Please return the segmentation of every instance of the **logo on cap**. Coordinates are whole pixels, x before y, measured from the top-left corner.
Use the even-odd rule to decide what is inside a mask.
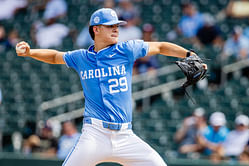
[[[100,19],[97,15],[94,19],[94,23],[96,23],[96,24],[100,22]]]

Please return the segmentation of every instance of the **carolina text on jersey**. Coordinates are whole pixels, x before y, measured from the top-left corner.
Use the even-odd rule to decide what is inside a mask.
[[[81,71],[80,74],[82,80],[89,79],[105,77],[107,77],[119,75],[125,75],[126,73],[125,65],[120,65],[111,67],[104,68],[100,68],[92,70],[93,69]]]

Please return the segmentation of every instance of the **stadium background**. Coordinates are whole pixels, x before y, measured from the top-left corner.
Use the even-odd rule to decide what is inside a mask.
[[[159,69],[161,73],[157,78],[157,81],[153,81],[145,74],[135,76],[133,83],[134,101],[135,108],[134,112],[133,127],[135,133],[147,142],[158,151],[163,158],[171,165],[212,165],[208,161],[204,160],[179,159],[177,155],[177,145],[173,140],[173,135],[183,119],[191,114],[194,108],[198,106],[204,107],[208,115],[215,111],[220,111],[224,112],[227,118],[229,127],[233,128],[233,121],[237,113],[243,113],[248,115],[249,96],[248,78],[242,75],[243,64],[230,59],[223,64],[218,57],[222,50],[216,48],[211,45],[201,48],[195,48],[199,55],[206,58],[211,59],[211,61],[207,61],[210,75],[208,79],[209,82],[220,86],[215,90],[205,89],[199,89],[195,87],[189,89],[191,95],[196,101],[198,105],[194,105],[188,98],[183,96],[179,88],[182,81],[183,75],[176,67],[168,62],[172,59],[158,56],[161,68]],[[50,65],[38,62],[29,58],[23,58],[17,57],[14,48],[0,53],[0,86],[2,90],[3,101],[0,107],[0,116],[1,146],[0,165],[46,165],[59,165],[60,160],[42,159],[35,157],[31,157],[23,156],[14,146],[13,137],[20,134],[24,138],[43,124],[43,122],[52,117],[57,120],[63,121],[70,117],[74,118],[79,130],[82,126],[80,116],[84,102],[82,98],[80,81],[76,73],[62,65]],[[181,16],[180,0],[144,0],[139,2],[134,2],[141,10],[141,26],[145,23],[150,23],[155,26],[155,31],[160,41],[164,41],[166,33],[175,28]],[[92,12],[102,5],[99,1],[79,0],[67,0],[68,6],[67,16],[58,21],[64,23],[72,29],[79,31],[86,25]],[[17,29],[22,39],[30,43],[32,48],[38,47],[31,40],[30,35],[31,23],[42,17],[42,11],[35,16],[31,14],[31,6],[26,9],[21,11],[12,19],[0,21],[7,31],[13,29]],[[199,1],[194,1],[200,11],[209,13],[215,15],[227,6],[229,0],[201,0]],[[235,25],[248,26],[248,19],[236,19],[228,18],[219,22],[223,38],[226,39]],[[63,44],[55,49],[63,51],[70,50],[77,48],[72,38],[69,36],[63,40]],[[188,48],[192,48],[195,46],[184,43],[184,38],[178,38],[172,42]],[[167,100],[168,94],[172,94],[178,100]],[[218,80],[215,78],[222,73],[226,79]],[[72,114],[65,114],[65,113],[73,112]]]

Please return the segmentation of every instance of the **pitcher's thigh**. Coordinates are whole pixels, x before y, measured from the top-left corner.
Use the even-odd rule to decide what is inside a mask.
[[[88,131],[85,131],[81,136],[79,140],[71,151],[66,158],[62,166],[95,166],[95,165],[109,154],[109,149],[107,145],[103,142],[107,142],[106,141],[104,137],[102,140],[95,138],[98,135],[94,136],[91,134],[89,135]]]
[[[161,157],[154,149],[141,139],[135,135],[129,139],[129,143],[127,144],[126,148],[122,148],[126,150],[121,150],[119,155],[121,158],[121,163],[125,166],[167,166],[163,159]]]
[[[156,151],[154,151],[149,154],[149,153],[146,155],[141,156],[137,158],[134,159],[136,160],[129,160],[123,163],[124,165],[125,166],[167,166],[166,164],[161,157]]]
[[[94,153],[93,154],[92,149],[94,149],[94,144],[91,144],[93,143],[89,141],[85,141],[82,143],[78,142],[74,149],[73,148],[64,161],[63,165],[61,166],[94,166],[94,157],[93,159]]]

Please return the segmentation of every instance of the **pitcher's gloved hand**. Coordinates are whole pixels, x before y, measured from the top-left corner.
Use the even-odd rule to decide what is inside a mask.
[[[195,54],[191,54],[190,56],[183,59],[175,62],[180,68],[183,72],[187,78],[187,81],[183,84],[183,88],[185,88],[196,83],[200,80],[205,78],[206,76],[207,66],[200,57]]]

